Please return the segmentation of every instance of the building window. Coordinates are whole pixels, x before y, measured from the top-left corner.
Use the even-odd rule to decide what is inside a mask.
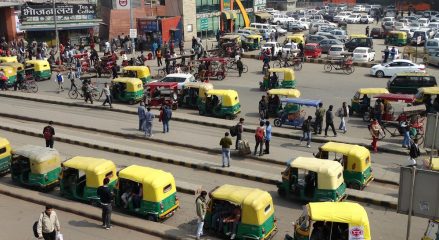
[[[165,0],[160,0],[160,5],[165,6],[166,5]]]

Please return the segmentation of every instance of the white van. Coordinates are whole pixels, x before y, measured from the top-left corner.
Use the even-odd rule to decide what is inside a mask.
[[[271,28],[270,24],[258,23],[251,23],[250,26],[251,27],[257,28],[261,33],[261,30],[268,30],[270,32],[275,32],[276,30]]]

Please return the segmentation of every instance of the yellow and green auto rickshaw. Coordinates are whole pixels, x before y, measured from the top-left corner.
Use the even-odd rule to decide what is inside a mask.
[[[2,174],[7,172],[10,170],[11,158],[11,147],[9,141],[5,138],[1,138],[0,136],[0,174]]]
[[[212,89],[206,92],[206,98],[201,100],[198,106],[199,114],[202,115],[206,115],[211,116],[228,119],[232,119],[236,118],[241,111],[241,107],[237,91],[233,90]]]
[[[344,168],[343,175],[344,180],[347,186],[354,189],[360,190],[367,186],[367,184],[373,180],[371,165],[370,152],[366,147],[361,146],[357,145],[334,142],[327,142],[319,148],[319,152],[315,155],[317,158],[334,160],[341,163]]]
[[[17,73],[15,69],[13,67],[4,65],[0,65],[0,71],[2,71],[7,79],[7,82],[6,80],[7,87],[10,87],[14,85],[17,80]]]
[[[16,62],[7,62],[5,63],[0,63],[0,66],[9,66],[15,69],[16,73],[19,74],[24,74],[25,69],[23,64]]]
[[[115,194],[115,201],[116,205],[131,213],[137,214],[152,221],[160,221],[171,217],[179,206],[179,201],[176,194],[176,187],[175,180],[172,174],[164,171],[142,166],[132,165],[118,172],[118,181],[114,190]]]
[[[263,81],[259,82],[260,88],[260,90],[265,91],[270,89],[285,88],[295,88],[296,84],[295,73],[294,75],[294,70],[290,68],[270,68],[266,73],[264,77],[263,76]],[[282,75],[284,76],[278,76],[278,74]]]
[[[430,219],[428,223],[428,225],[423,237],[422,236],[422,240],[438,240],[439,238],[439,220]]]
[[[290,240],[304,240],[319,239],[318,236],[323,236],[329,239],[346,239],[371,240],[370,226],[367,213],[363,207],[359,203],[345,202],[312,202],[304,206],[302,215],[293,224],[294,229],[293,236],[286,234],[285,239]]]
[[[26,186],[35,187],[46,189],[53,187],[58,184],[59,180],[58,178],[61,171],[61,160],[59,152],[57,150],[40,146],[30,145],[25,145],[12,150],[11,173],[12,180]]]
[[[277,89],[272,89],[267,91],[268,111],[269,116],[274,117],[278,117],[281,110],[282,111],[283,109],[281,99],[286,98],[296,98],[300,97],[301,94],[299,90],[295,89],[286,89],[281,88]]]
[[[372,98],[376,95],[381,94],[389,93],[389,91],[385,88],[360,88],[355,94],[351,100],[350,113],[351,114],[357,113],[358,114],[363,115],[364,113],[370,106]]]
[[[298,199],[306,201],[330,201],[334,202],[341,201],[346,197],[345,191],[346,187],[343,176],[343,166],[338,162],[306,157],[300,157],[288,161],[286,170],[282,172],[282,182],[278,186],[278,192],[280,196],[291,196]]]
[[[0,63],[18,63],[17,56],[8,56],[10,57],[5,56],[4,57],[0,57]]]
[[[206,98],[206,92],[213,89],[213,85],[211,83],[201,82],[189,82],[184,85],[182,90],[180,94],[178,102],[181,107],[184,107],[194,109],[198,109],[199,104]]]
[[[274,214],[275,210],[271,195],[267,192],[259,189],[230,185],[226,184],[212,190],[209,194],[210,198],[204,224],[204,227],[213,232],[217,232],[220,236],[224,237],[230,234],[236,237],[234,239],[270,239],[277,231],[276,220]],[[229,219],[237,215],[241,216],[233,233],[233,223],[218,223],[224,212],[231,212]]]
[[[98,187],[103,185],[103,180],[108,177],[110,181],[108,185],[110,189],[113,189],[117,181],[116,166],[112,161],[104,159],[80,156],[76,156],[62,163],[62,171],[60,177],[60,193],[67,198],[80,201],[89,202],[96,205],[99,201],[99,197],[97,195],[97,191]]]
[[[262,37],[262,36],[255,34],[250,34],[252,35],[243,36],[242,39],[241,44],[242,42],[242,48],[243,48],[247,51],[251,51],[255,50],[260,49],[260,44]]]
[[[152,80],[149,67],[145,66],[127,66],[122,68],[122,75],[123,77],[136,78],[140,79],[143,83],[144,85],[148,83]]]
[[[121,102],[126,102],[129,104],[134,104],[142,100],[144,96],[144,89],[142,81],[138,78],[118,77],[120,78],[113,79],[111,83],[112,83],[111,92],[113,99],[114,99]]]
[[[368,38],[368,36],[364,34],[349,34],[349,40],[356,38]]]
[[[305,39],[304,34],[292,34],[294,35],[290,35],[286,36],[285,41],[284,39],[284,44],[286,44],[290,42],[298,44],[301,43],[304,45],[305,45]]]
[[[385,40],[385,44],[390,45],[400,46],[404,46],[407,45],[407,33],[403,31],[390,31],[387,35]]]
[[[219,44],[220,46],[227,45],[236,45],[241,46],[241,35],[231,34],[227,34],[225,35],[220,37]]]
[[[418,90],[414,104],[417,105],[424,104],[426,108],[426,112],[429,113],[433,113],[438,111],[439,107],[432,103],[437,102],[436,98],[438,98],[439,96],[439,87],[421,87],[423,88],[418,88]]]
[[[33,71],[33,76],[36,81],[38,81],[46,79],[50,79],[52,74],[49,62],[46,60],[27,60],[25,63],[25,67],[27,68],[31,68],[35,71]]]

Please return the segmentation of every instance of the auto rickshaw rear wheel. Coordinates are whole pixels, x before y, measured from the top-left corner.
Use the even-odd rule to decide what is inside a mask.
[[[286,192],[284,188],[278,188],[278,192],[279,196],[284,197],[286,196]]]
[[[157,217],[154,215],[151,214],[147,216],[147,220],[157,222]]]
[[[224,75],[220,74],[217,76],[218,80],[220,80],[220,81],[224,79]]]
[[[358,190],[361,190],[361,185],[357,182],[351,182],[353,183],[349,183],[348,187],[349,185],[349,189],[350,188]]]
[[[281,120],[277,118],[277,119],[274,120],[274,125],[277,127],[281,127],[282,125],[282,121]]]

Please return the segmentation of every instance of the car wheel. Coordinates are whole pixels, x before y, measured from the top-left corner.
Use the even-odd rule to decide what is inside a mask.
[[[381,71],[377,71],[375,75],[376,77],[381,78],[385,76],[384,72],[380,70]]]

